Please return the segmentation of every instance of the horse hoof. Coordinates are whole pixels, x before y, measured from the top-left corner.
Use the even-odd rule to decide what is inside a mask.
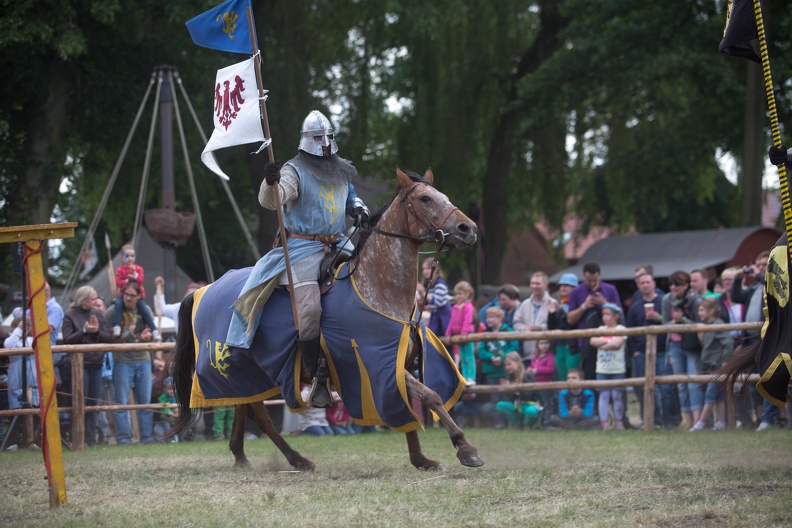
[[[476,451],[467,453],[458,453],[458,457],[462,465],[469,467],[479,467],[484,465],[484,461],[480,457]]]
[[[248,459],[245,457],[246,458],[237,459],[235,462],[234,467],[239,468],[246,468],[250,467],[250,463]]]
[[[302,459],[296,461],[291,464],[295,469],[309,471],[315,471],[315,464],[310,461],[306,459],[302,458]]]
[[[444,471],[445,468],[440,462],[426,458],[427,457],[422,457],[421,459],[416,461],[414,459],[412,462],[414,466],[418,469],[425,471]]]

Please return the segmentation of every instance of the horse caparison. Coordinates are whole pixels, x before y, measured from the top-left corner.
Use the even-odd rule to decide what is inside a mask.
[[[422,177],[414,173],[406,174],[397,168],[398,195],[372,218],[372,227],[353,262],[355,281],[361,296],[376,311],[399,320],[410,320],[415,306],[416,273],[420,246],[428,241],[435,241],[439,245],[460,249],[472,246],[477,238],[476,225],[433,186],[433,175],[430,169]],[[191,423],[190,400],[196,354],[192,318],[194,300],[191,294],[182,301],[179,316],[179,333],[173,361],[173,378],[179,404],[179,419],[169,433],[174,434],[183,430]],[[448,433],[461,464],[472,467],[482,466],[483,462],[476,449],[466,438],[463,431],[447,413],[439,396],[412,375],[412,366],[418,350],[414,331],[404,366],[408,397],[418,400],[437,414]],[[259,402],[236,406],[229,447],[235,458],[235,466],[248,466],[249,462],[244,452],[244,425],[247,417],[251,417],[281,451],[291,466],[300,469],[314,469],[314,464],[291,448],[276,429],[264,404]],[[427,470],[443,469],[440,463],[422,454],[417,431],[406,432],[410,462],[417,468]]]

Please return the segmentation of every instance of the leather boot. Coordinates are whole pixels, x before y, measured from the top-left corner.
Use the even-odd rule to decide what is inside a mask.
[[[332,404],[332,397],[329,386],[329,370],[327,366],[327,361],[320,349],[320,339],[317,337],[309,340],[298,340],[298,345],[300,349],[304,363],[308,371],[308,376],[311,380],[311,387],[307,402],[311,407],[318,408],[329,408]]]

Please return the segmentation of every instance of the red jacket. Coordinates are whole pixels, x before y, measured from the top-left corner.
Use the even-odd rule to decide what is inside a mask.
[[[123,289],[129,282],[137,282],[140,286],[141,293],[140,298],[145,299],[145,292],[143,284],[144,282],[144,271],[142,267],[136,264],[134,266],[134,271],[130,269],[127,265],[123,265],[117,268],[115,272],[115,279],[118,295],[123,295]]]

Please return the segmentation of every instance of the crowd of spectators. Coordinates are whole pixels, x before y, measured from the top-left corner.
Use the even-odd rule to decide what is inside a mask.
[[[476,316],[469,326],[480,332],[536,332],[559,329],[630,328],[655,325],[697,323],[712,324],[762,321],[762,289],[769,252],[761,252],[750,266],[724,269],[718,277],[703,269],[679,270],[667,277],[668,293],[658,286],[650,263],[635,268],[635,290],[623,299],[614,285],[602,281],[598,263],[585,263],[582,278],[566,272],[552,288],[544,272],[533,273],[527,289],[529,293],[521,299],[519,286],[504,283],[493,298],[479,301]],[[646,369],[646,336],[594,337],[587,339],[482,341],[474,344],[475,375],[473,383],[469,366],[463,374],[469,385],[515,383],[514,374],[536,382],[591,379],[604,380],[643,376]],[[629,423],[627,389],[610,387],[596,390],[535,390],[530,393],[514,393],[478,394],[471,386],[451,411],[464,426],[509,427],[553,429],[591,428],[608,429],[643,428],[643,423]],[[758,336],[758,330],[725,332],[671,333],[657,335],[655,375],[715,373],[731,355],[736,346],[749,346]],[[658,384],[655,389],[653,428],[682,429],[693,432],[705,429],[721,430],[726,426],[725,393],[719,383]],[[772,426],[785,426],[787,413],[765,401],[751,385],[745,393],[738,384],[734,394],[737,426],[762,431]],[[505,356],[514,353],[520,358],[525,371],[508,373],[505,368]],[[632,387],[640,418],[644,416],[644,387]],[[445,331],[446,344],[458,362],[458,346],[447,337],[468,332]],[[433,285],[426,281],[419,287],[431,291]]]
[[[517,285],[503,284],[492,299],[476,303],[473,287],[463,280],[449,289],[438,265],[433,270],[430,258],[422,264],[423,279],[416,289],[416,302],[426,301],[428,327],[444,338],[481,332],[538,332],[557,329],[630,328],[665,324],[758,322],[762,320],[762,288],[769,252],[762,252],[749,267],[725,269],[715,278],[705,270],[676,271],[667,278],[668,293],[657,286],[650,263],[635,269],[635,293],[622,300],[616,287],[600,279],[601,271],[597,263],[585,263],[582,278],[565,272],[553,286],[544,272],[532,273],[524,299]],[[646,336],[548,340],[499,340],[457,345],[446,342],[469,387],[451,411],[464,426],[531,429],[623,429],[642,426],[629,423],[625,388],[542,390],[476,394],[475,385],[509,385],[514,383],[618,379],[643,376],[646,368]],[[142,268],[134,264],[134,248],[125,246],[125,271],[118,278],[118,298],[109,300],[109,309],[91,286],[77,288],[65,313],[45,286],[51,344],[62,334],[63,344],[148,343],[162,337],[143,298]],[[151,352],[142,346],[138,351],[86,353],[83,358],[85,405],[121,404],[149,402],[175,403],[166,354]],[[714,373],[730,356],[735,346],[746,346],[758,338],[758,331],[745,331],[660,334],[657,338],[655,375]],[[718,383],[658,384],[654,399],[654,427],[693,431],[725,428],[725,394]],[[175,417],[172,410],[135,410],[85,414],[85,445],[129,445],[136,439],[142,444],[178,440],[164,437]],[[0,410],[39,405],[35,363],[30,357],[14,356],[0,363]],[[345,435],[372,430],[356,426],[339,402],[330,409],[314,409],[301,413],[297,434]],[[762,430],[786,423],[786,412],[766,402],[750,385],[746,397],[735,394],[738,425]],[[181,440],[213,439],[224,440],[230,436],[233,408],[204,409],[202,428],[197,421]],[[29,314],[17,307],[10,327],[0,340],[7,349],[31,345]],[[72,365],[70,354],[53,354],[59,406],[70,407]],[[176,319],[180,303],[166,304],[162,291],[165,279],[155,278],[154,312]],[[644,417],[644,393],[642,386],[634,387],[640,419]],[[60,414],[63,436],[70,437],[70,415]],[[0,420],[0,442],[7,427],[5,420]],[[203,285],[191,283],[186,294]]]

